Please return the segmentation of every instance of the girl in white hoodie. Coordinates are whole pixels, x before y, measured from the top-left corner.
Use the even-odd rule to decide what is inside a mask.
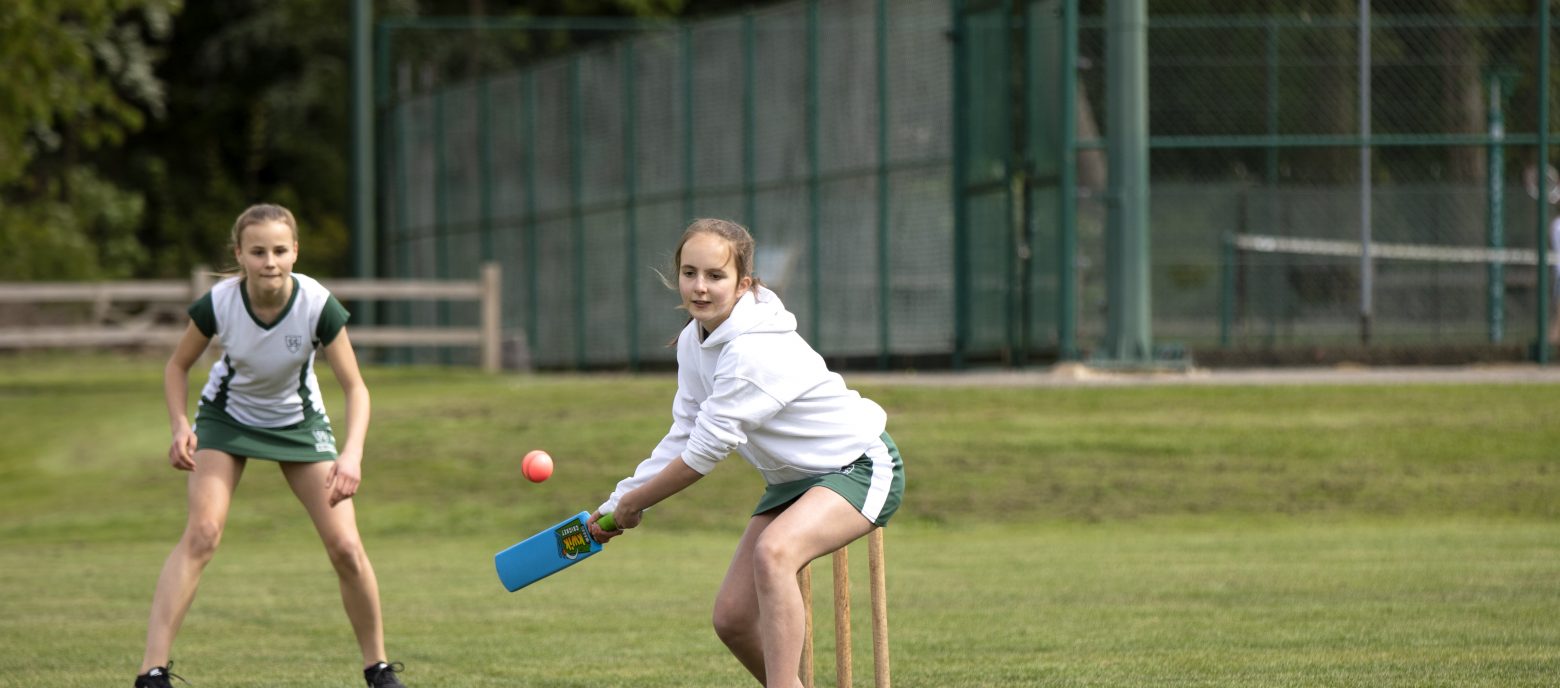
[[[796,331],[796,319],[752,273],[755,241],[743,226],[725,220],[701,219],[688,226],[674,255],[679,293],[691,319],[676,341],[679,387],[673,403],[674,424],[655,449],[590,517],[590,533],[603,543],[640,523],[643,510],[690,486],[734,450],[760,471],[768,484],[738,545],[716,599],[713,623],[718,635],[747,670],[766,686],[799,687],[798,671],[804,638],[804,606],[796,575],[808,563],[886,524],[900,503],[905,479],[898,450],[885,430],[886,415],[878,405],[850,390]],[[610,512],[619,530],[603,530],[597,520]]]

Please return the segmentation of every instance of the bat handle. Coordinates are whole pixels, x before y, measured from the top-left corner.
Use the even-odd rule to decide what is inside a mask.
[[[601,514],[601,515],[597,522],[597,525],[606,531],[610,531],[619,530],[611,512]]]

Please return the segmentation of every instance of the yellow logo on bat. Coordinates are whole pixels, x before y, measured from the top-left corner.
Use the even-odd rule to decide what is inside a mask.
[[[567,523],[555,531],[558,543],[560,556],[572,560],[583,554],[588,554],[591,550],[591,542],[585,525],[578,518]]]

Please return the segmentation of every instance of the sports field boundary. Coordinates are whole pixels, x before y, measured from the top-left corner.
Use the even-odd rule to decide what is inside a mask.
[[[1194,368],[1184,371],[1135,372],[1103,369],[1075,363],[1067,363],[1033,370],[879,372],[848,372],[844,375],[852,385],[900,385],[1002,387],[1083,387],[1177,385],[1241,386],[1264,385],[1392,385],[1415,384],[1560,384],[1560,367],[1525,364],[1466,366],[1406,366],[1374,367],[1350,365],[1288,368]]]

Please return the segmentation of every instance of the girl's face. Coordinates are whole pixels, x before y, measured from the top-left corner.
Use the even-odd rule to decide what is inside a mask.
[[[689,238],[680,249],[679,290],[684,306],[706,331],[713,331],[726,320],[740,297],[751,285],[752,277],[738,278],[733,251],[725,240],[715,234],[699,233]]]
[[[265,290],[284,290],[297,257],[297,243],[290,228],[282,222],[268,221],[245,226],[240,234],[241,244],[235,250],[235,256],[250,284],[257,288]]]

